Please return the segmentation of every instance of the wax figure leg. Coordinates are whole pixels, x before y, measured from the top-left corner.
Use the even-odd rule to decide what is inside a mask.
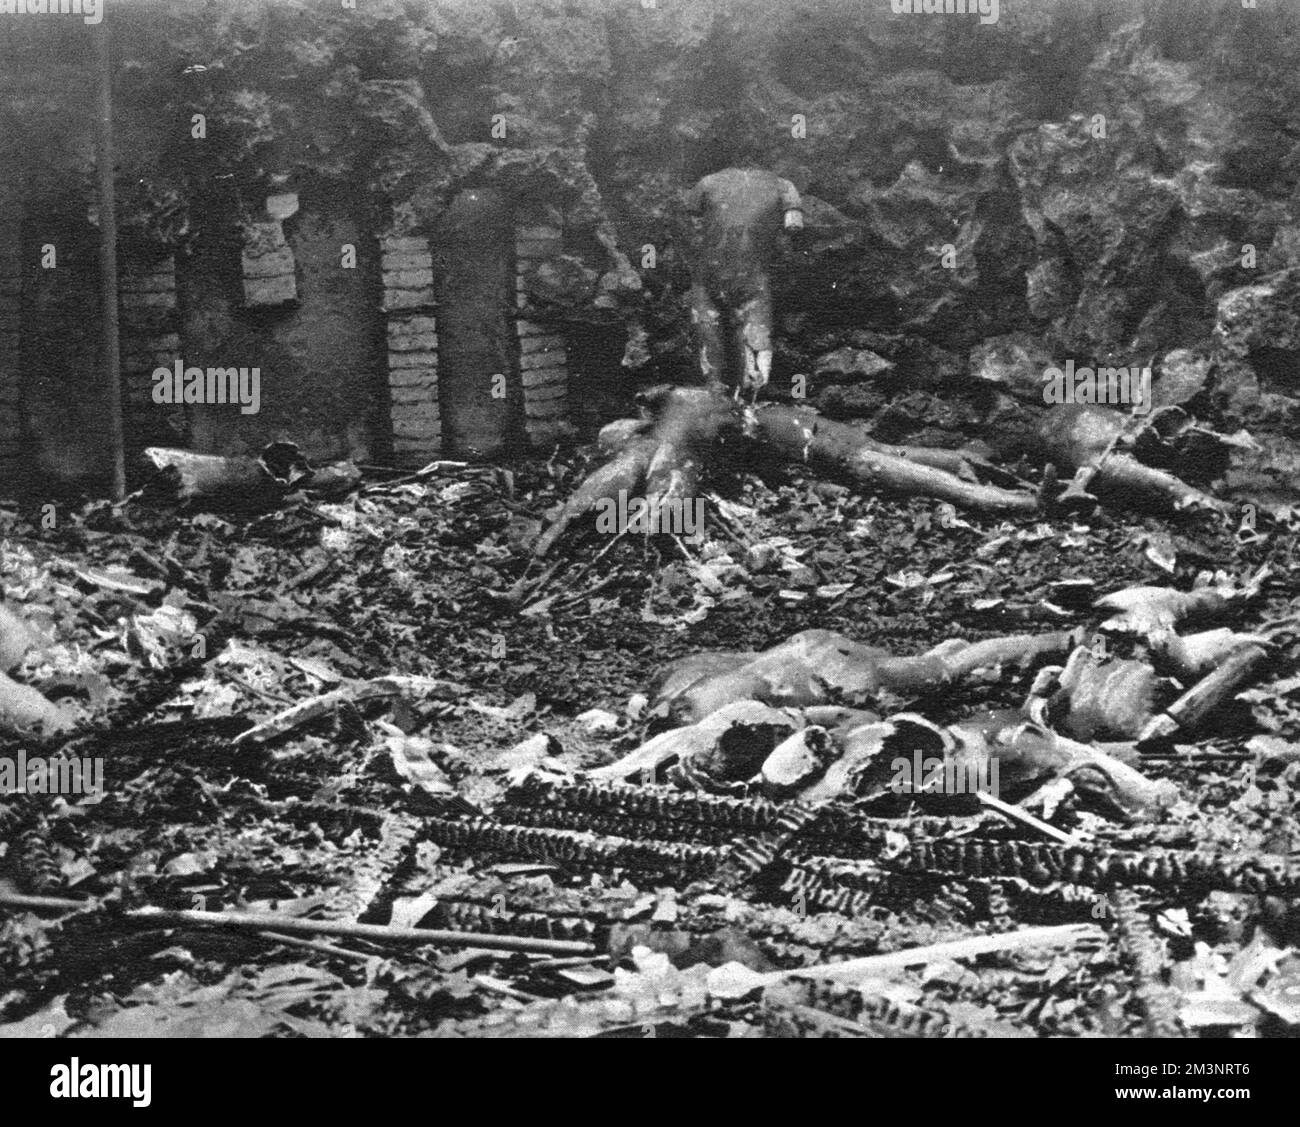
[[[695,332],[698,361],[705,383],[716,388],[724,388],[726,365],[722,312],[704,286],[697,284],[691,287],[690,295],[691,317]]]

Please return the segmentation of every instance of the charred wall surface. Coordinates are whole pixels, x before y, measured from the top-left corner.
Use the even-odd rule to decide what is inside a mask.
[[[1227,0],[1004,4],[998,21],[892,15],[888,5],[833,0],[521,1],[509,4],[446,0],[417,9],[378,0],[354,11],[294,2],[189,9],[143,1],[116,9],[114,86],[123,259],[175,260],[178,345],[188,362],[261,367],[262,411],[184,410],[161,430],[208,450],[250,449],[269,437],[294,437],[314,456],[380,457],[413,463],[441,449],[456,362],[438,380],[437,310],[423,298],[399,314],[379,276],[383,239],[423,239],[434,255],[449,203],[465,190],[501,191],[518,228],[531,201],[554,209],[562,236],[515,267],[515,314],[465,281],[493,325],[515,316],[515,342],[498,326],[495,360],[512,382],[498,431],[545,443],[625,410],[638,385],[692,379],[681,197],[696,178],[727,165],[758,164],[793,178],[805,196],[807,229],[778,270],[778,339],[772,394],[807,374],[809,396],[829,412],[871,419],[890,434],[956,430],[989,417],[989,385],[1025,377],[1007,358],[1034,348],[1099,364],[1155,361],[1158,373],[1200,365],[1206,399],[1232,420],[1290,433],[1300,355],[1284,307],[1300,262],[1299,10],[1278,5],[1249,10]],[[87,74],[77,62],[90,29],[30,24],[5,42],[0,100],[6,185],[27,206],[51,213],[51,185],[63,184],[62,223],[86,228],[89,172]],[[58,388],[74,387],[93,418],[95,302],[80,282],[33,277],[34,234],[23,234],[23,406],[1,431],[10,457],[36,446],[45,465],[83,476],[99,456],[57,449],[69,421],[42,422],[42,403]],[[416,315],[430,320],[407,376],[396,377],[385,338]],[[47,331],[55,291],[81,308],[87,346]],[[297,193],[301,210],[280,222],[267,217],[267,199]],[[356,245],[356,265],[343,267],[343,246]]]

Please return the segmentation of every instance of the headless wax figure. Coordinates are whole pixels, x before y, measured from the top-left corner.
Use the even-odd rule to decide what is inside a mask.
[[[766,170],[729,168],[703,178],[688,195],[687,208],[701,216],[701,229],[695,256],[690,303],[702,374],[707,384],[716,388],[733,387],[738,397],[744,387],[753,395],[768,382],[771,371],[773,310],[768,271],[779,253],[781,231],[803,229],[803,218],[799,193],[792,183]],[[727,338],[730,333],[737,372],[728,379]]]

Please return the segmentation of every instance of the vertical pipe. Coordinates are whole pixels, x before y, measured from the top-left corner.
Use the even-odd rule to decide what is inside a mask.
[[[112,494],[114,501],[125,497],[125,466],[119,346],[119,321],[114,171],[112,129],[111,83],[112,78],[108,27],[106,23],[94,29],[97,57],[97,104],[96,147],[100,248],[103,365],[106,383],[108,445],[111,458]]]

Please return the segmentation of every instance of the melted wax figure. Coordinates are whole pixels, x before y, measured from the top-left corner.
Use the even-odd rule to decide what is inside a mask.
[[[733,387],[737,396],[747,387],[753,397],[770,380],[773,314],[769,271],[778,256],[782,230],[802,230],[803,216],[799,194],[793,183],[767,170],[729,168],[702,178],[688,196],[687,207],[701,217],[690,296],[691,316],[697,336],[699,362],[706,383],[717,388]],[[732,335],[734,364],[741,369],[729,378],[727,358],[727,334]]]

